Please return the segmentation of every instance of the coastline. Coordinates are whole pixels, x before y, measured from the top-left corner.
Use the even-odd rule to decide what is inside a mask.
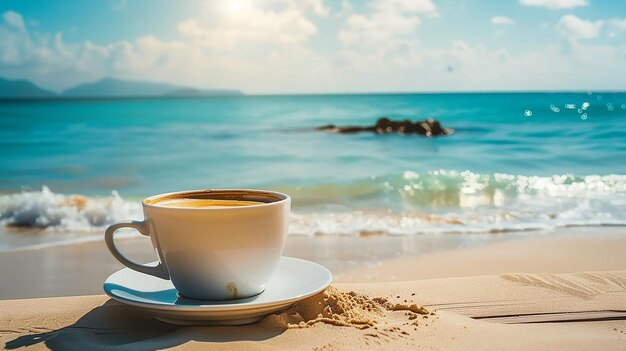
[[[328,235],[318,236],[288,236],[284,255],[315,261],[328,267],[334,275],[333,283],[374,283],[498,274],[514,272],[539,273],[568,273],[581,271],[626,270],[626,227],[572,227],[543,232],[531,232],[491,234],[390,236],[386,235],[362,237]],[[0,284],[0,300],[27,298],[97,294],[102,294],[102,283],[111,273],[123,267],[109,253],[102,240],[40,249],[0,253],[0,276],[11,284]],[[119,241],[118,245],[125,254],[139,262],[148,262],[156,259],[147,238],[126,238]]]

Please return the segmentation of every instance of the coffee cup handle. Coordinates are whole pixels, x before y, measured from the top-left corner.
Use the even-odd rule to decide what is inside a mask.
[[[140,264],[133,262],[127,258],[121,253],[119,251],[115,245],[113,236],[116,230],[126,227],[133,228],[143,235],[149,235],[149,231],[144,221],[127,221],[114,224],[108,227],[105,232],[105,241],[108,248],[112,255],[121,263],[127,267],[136,271],[155,276],[164,279],[170,279],[169,274],[165,266],[160,262],[155,266],[149,266]]]

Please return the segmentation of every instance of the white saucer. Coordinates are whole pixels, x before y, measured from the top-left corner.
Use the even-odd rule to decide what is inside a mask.
[[[328,269],[316,263],[300,259],[288,257],[282,257],[274,275],[268,283],[264,292],[256,296],[244,299],[227,301],[198,301],[180,297],[170,280],[166,280],[125,268],[112,274],[105,282],[103,287],[105,292],[114,299],[120,302],[145,309],[152,313],[154,317],[164,322],[181,325],[237,325],[253,323],[261,319],[268,314],[288,308],[295,302],[323,291],[331,282],[332,276]]]

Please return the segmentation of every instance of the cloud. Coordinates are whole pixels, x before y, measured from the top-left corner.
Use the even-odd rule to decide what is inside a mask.
[[[235,8],[227,8],[224,14],[217,19],[203,22],[194,18],[188,19],[178,24],[178,32],[184,37],[192,40],[198,44],[217,49],[231,49],[250,42],[259,42],[285,44],[293,44],[302,43],[317,32],[316,26],[300,11],[294,8],[290,7],[282,11],[263,10],[250,6],[242,6]],[[313,7],[314,11],[320,14],[325,13],[318,7]]]
[[[491,18],[491,23],[495,25],[507,25],[515,23],[513,21],[513,20],[505,16],[495,16]]]
[[[306,0],[297,2],[303,4],[305,9],[309,9],[315,14],[319,16],[326,16],[330,15],[330,9],[324,4],[322,0]]]
[[[349,1],[345,0],[342,0],[341,7],[344,13],[345,12],[350,12],[354,9],[353,8]]]
[[[376,0],[368,4],[370,11],[364,14],[358,13],[354,13],[348,16],[343,26],[338,33],[338,37],[341,43],[345,46],[359,46],[365,48],[369,48],[379,46],[391,46],[413,39],[416,29],[420,22],[419,14],[428,13],[435,13],[436,9],[435,5],[429,0]]]
[[[3,13],[3,18],[6,24],[17,29],[21,31],[25,31],[25,27],[24,22],[22,16],[18,13],[10,10]]]
[[[279,11],[290,10],[294,10],[303,13],[310,13],[317,16],[326,17],[331,14],[331,10],[324,2],[324,0],[213,0],[213,3],[217,3],[219,7],[235,7],[241,9],[251,8],[252,7],[263,8],[267,7],[272,8],[279,9]]]
[[[367,4],[367,12],[352,12],[346,17],[342,26],[337,35],[341,47],[332,58],[337,66],[352,72],[365,70],[369,67],[388,67],[389,71],[397,67],[403,67],[414,64],[416,59],[419,45],[417,30],[423,15],[432,16],[436,14],[437,8],[431,0],[375,0]]]
[[[436,7],[432,0],[377,0],[370,3],[369,6],[376,12],[392,12],[409,14],[428,13],[432,13],[436,11]]]
[[[346,46],[361,47],[374,47],[378,45],[389,45],[401,39],[410,38],[413,33],[420,22],[419,16],[406,16],[400,13],[394,12],[386,12],[369,15],[354,14],[349,16],[344,26],[340,31],[338,35],[340,42]]]
[[[557,31],[564,37],[570,40],[587,39],[591,39],[596,38],[599,34],[604,22],[600,20],[598,21],[592,21],[584,20],[574,15],[569,14],[561,17],[556,26]]]
[[[626,30],[626,18],[622,19],[613,19],[609,21],[610,26],[616,30],[621,31]]]
[[[544,7],[551,9],[569,9],[582,6],[588,6],[588,0],[520,0],[520,3],[525,6]]]

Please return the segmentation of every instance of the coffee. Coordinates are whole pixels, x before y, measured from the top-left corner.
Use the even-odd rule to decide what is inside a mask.
[[[165,207],[186,208],[205,208],[209,207],[214,208],[219,208],[238,207],[258,205],[263,204],[263,202],[240,200],[212,199],[192,198],[177,198],[173,199],[165,199],[161,201],[156,201],[156,205]]]

